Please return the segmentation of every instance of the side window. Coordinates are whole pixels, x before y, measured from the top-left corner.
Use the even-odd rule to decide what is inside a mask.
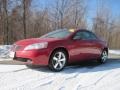
[[[80,31],[78,32],[77,32],[73,38],[73,39],[77,39],[88,40],[93,39],[91,40],[96,39],[98,38],[91,32],[84,31]]]
[[[96,39],[97,39],[96,35],[91,32],[87,32],[89,33],[89,39],[95,40]]]
[[[89,35],[85,33],[87,32],[82,31],[78,31],[80,32],[77,32],[73,38],[74,39],[83,39],[83,40],[88,38],[89,36]]]

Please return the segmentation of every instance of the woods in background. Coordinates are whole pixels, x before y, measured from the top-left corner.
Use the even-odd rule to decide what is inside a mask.
[[[36,7],[33,2],[38,1],[40,2],[42,0],[0,0],[0,44],[11,44],[16,41],[19,40],[26,38],[40,37],[42,35],[53,30],[61,28],[85,28],[90,29],[98,35],[103,38],[107,41],[110,48],[120,48],[120,43],[119,41],[120,37],[119,33],[120,35],[120,22],[119,17],[114,18],[111,11],[109,7],[106,6],[104,0],[98,0],[98,5],[96,13],[97,14],[93,17],[91,17],[91,21],[92,25],[90,27],[87,20],[88,18],[88,11],[89,6],[88,5],[90,0],[50,0],[53,2],[49,5],[46,5],[44,8],[39,5],[39,8],[35,9],[33,8]]]

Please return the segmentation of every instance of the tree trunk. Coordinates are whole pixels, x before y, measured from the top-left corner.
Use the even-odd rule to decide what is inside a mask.
[[[26,25],[26,4],[25,0],[23,0],[23,22],[24,34],[24,35],[25,40],[27,38]]]
[[[4,39],[3,37],[4,41],[3,39],[4,43],[5,44],[9,44],[8,37],[8,17],[7,4],[7,0],[2,0],[3,6],[3,13],[2,17],[3,23],[2,21],[3,25],[3,31]]]

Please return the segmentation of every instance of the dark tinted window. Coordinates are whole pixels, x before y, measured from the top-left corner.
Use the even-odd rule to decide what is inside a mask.
[[[80,31],[78,32],[77,32],[73,38],[76,39],[81,39],[86,40],[93,39],[97,39],[97,37],[91,32],[84,31]]]
[[[88,32],[89,34],[89,39],[97,39],[96,35],[94,33],[90,32]]]

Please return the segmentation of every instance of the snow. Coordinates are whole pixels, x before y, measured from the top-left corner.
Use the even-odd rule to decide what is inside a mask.
[[[105,64],[100,65],[95,62],[91,62],[78,65],[70,66],[65,67],[65,68],[63,71],[59,72],[53,72],[48,69],[48,67],[29,68],[27,66],[23,65],[16,65],[0,64],[0,90],[107,90],[105,89],[112,90],[120,90],[120,59],[116,60],[110,59],[112,60],[108,60]],[[6,61],[6,58],[9,59],[9,56],[10,46],[4,45],[6,46],[0,46],[0,55],[1,61],[5,59]],[[108,53],[120,55],[120,51],[118,50],[110,50],[110,52]]]
[[[24,65],[0,65],[0,73],[10,72],[18,70],[25,69],[27,67]]]
[[[5,58],[5,59],[9,58],[9,54],[11,46],[12,45],[0,45],[0,58]]]
[[[109,50],[109,53],[112,54],[120,55],[120,50]]]
[[[46,67],[33,68],[29,68],[24,65],[0,65],[0,90],[107,90],[105,89],[112,90],[120,90],[120,60],[109,60],[106,64],[100,65],[97,64],[93,62],[88,65],[88,64],[72,66],[67,66],[64,70],[60,72],[56,72],[56,73],[51,71]],[[95,64],[92,64],[93,63]]]

